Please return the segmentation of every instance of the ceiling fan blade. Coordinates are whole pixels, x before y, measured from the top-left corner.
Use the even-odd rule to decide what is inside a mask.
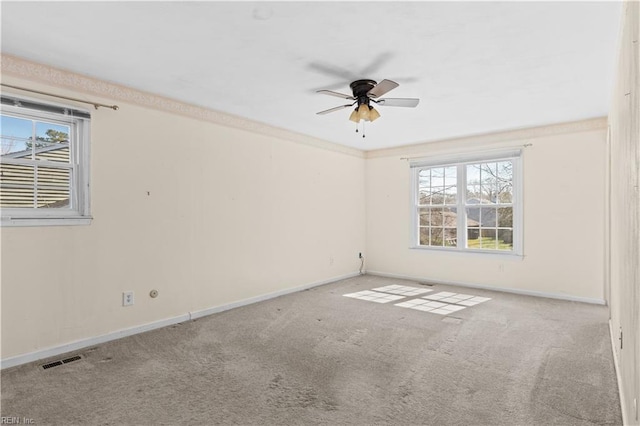
[[[383,80],[370,90],[366,94],[371,97],[376,98],[383,95],[393,89],[399,86],[399,84],[393,81],[384,79],[386,80]]]
[[[315,113],[318,115],[322,115],[326,114],[346,108],[353,106],[355,104],[347,104],[349,105],[344,105],[332,108],[322,111]]]
[[[353,96],[344,94],[337,92],[329,90],[318,90],[317,93],[322,93],[327,95],[339,97],[344,99],[355,100],[355,98]]]
[[[364,68],[360,70],[360,75],[374,75],[380,68],[391,60],[395,55],[394,53],[388,51],[380,54],[375,58],[373,60],[369,65]]]
[[[340,78],[346,80],[353,80],[357,79],[357,75],[355,75],[349,70],[330,64],[323,63],[317,62],[313,62],[308,64],[308,68],[313,70],[322,74]]]
[[[384,106],[407,107],[415,107],[419,104],[419,99],[415,98],[386,98],[375,101],[378,105]]]

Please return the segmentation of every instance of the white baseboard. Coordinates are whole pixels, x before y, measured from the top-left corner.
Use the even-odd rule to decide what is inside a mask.
[[[340,276],[307,284],[270,293],[238,301],[223,305],[189,313],[190,317],[189,319],[195,319],[216,313],[243,306],[263,301],[288,294],[305,290],[322,285],[354,277],[359,275],[358,271]]]
[[[115,331],[109,333],[39,350],[24,354],[0,360],[0,369],[4,369],[83,349],[110,341],[160,328],[199,318],[216,313],[282,296],[288,294],[305,290],[349,278],[359,276],[359,272],[355,272],[335,277],[273,292],[227,304],[188,313],[174,317]]]
[[[612,348],[612,355],[614,362],[614,366],[616,374],[619,396],[622,414],[623,425],[630,425],[626,416],[627,413],[626,408],[626,401],[624,397],[624,393],[622,384],[622,380],[618,358],[616,354],[616,348],[617,344],[614,337],[613,326],[611,319],[609,319],[609,328]]]
[[[132,327],[93,337],[79,340],[53,347],[51,347],[28,353],[0,360],[0,369],[4,369],[31,362],[86,348],[110,341],[140,333],[171,325],[189,320],[189,314],[182,315]]]
[[[563,294],[542,292],[530,290],[482,285],[464,282],[435,279],[397,274],[388,273],[376,271],[371,271],[367,270],[366,274],[384,277],[402,279],[440,284],[482,289],[502,292],[556,299],[588,303],[592,304],[605,305],[606,303],[604,299],[588,298]]]

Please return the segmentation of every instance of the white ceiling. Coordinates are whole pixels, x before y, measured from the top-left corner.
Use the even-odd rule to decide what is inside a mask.
[[[247,118],[352,147],[368,150],[468,135],[603,116],[607,114],[612,85],[621,3],[613,2],[265,2],[1,2],[2,52]],[[393,80],[401,84],[386,97],[420,97],[418,108],[379,107],[382,118],[366,126],[366,140],[355,134],[355,124],[349,121],[350,108],[322,116],[314,113],[346,103],[342,99],[314,93],[324,88],[350,94],[349,82],[361,78]]]

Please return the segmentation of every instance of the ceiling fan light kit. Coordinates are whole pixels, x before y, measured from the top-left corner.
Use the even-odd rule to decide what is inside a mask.
[[[349,117],[349,120],[358,123],[361,121],[368,121],[373,122],[381,116],[379,112],[369,103],[373,102],[382,106],[416,107],[419,103],[419,99],[413,98],[396,98],[376,99],[400,85],[392,80],[383,80],[379,83],[373,80],[365,79],[353,81],[350,85],[353,95],[348,95],[328,90],[319,90],[318,93],[322,93],[328,95],[354,101],[353,103],[332,108],[316,113],[322,115],[347,108],[357,105]]]

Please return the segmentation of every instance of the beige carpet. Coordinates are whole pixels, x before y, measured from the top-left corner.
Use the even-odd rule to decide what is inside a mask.
[[[199,425],[222,424],[263,425],[343,424],[444,425],[577,425],[622,424],[608,331],[607,307],[442,285],[426,286],[419,283],[371,276],[362,276],[108,343],[61,357],[81,355],[83,359],[44,370],[40,366],[48,360],[2,371],[2,415],[32,419],[36,425]],[[391,285],[412,287],[430,292],[393,298],[381,290],[364,298],[342,296]],[[481,303],[460,304],[472,296],[484,298]]]

